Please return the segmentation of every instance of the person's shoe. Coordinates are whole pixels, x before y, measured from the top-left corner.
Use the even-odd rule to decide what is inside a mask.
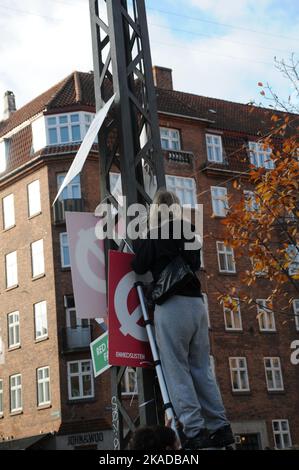
[[[205,429],[201,429],[200,431],[195,437],[187,439],[183,446],[184,451],[185,450],[196,450],[203,449],[204,447],[205,442],[208,440],[209,436],[209,432]]]
[[[212,432],[211,431],[208,437],[203,444],[205,449],[206,448],[220,448],[229,446],[235,443],[235,441],[233,433],[230,425],[226,425]]]

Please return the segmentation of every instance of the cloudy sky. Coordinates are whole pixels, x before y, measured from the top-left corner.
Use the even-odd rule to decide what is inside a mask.
[[[172,68],[175,89],[246,103],[252,100],[260,101],[258,82],[270,82],[281,95],[288,95],[288,84],[274,66],[273,56],[287,59],[293,51],[299,55],[299,0],[146,0],[152,50],[153,63]],[[0,117],[2,113],[2,96],[6,90],[13,90],[16,96],[18,108],[75,70],[89,71],[93,68],[92,59],[88,0],[0,0]]]

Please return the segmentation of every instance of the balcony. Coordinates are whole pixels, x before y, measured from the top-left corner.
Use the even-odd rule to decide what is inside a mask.
[[[66,211],[75,212],[79,212],[84,211],[84,201],[81,197],[81,199],[67,199],[59,201],[56,202],[53,209],[54,211],[54,222],[55,224],[64,223],[65,221],[65,213]]]
[[[172,162],[182,164],[192,165],[194,160],[194,156],[193,152],[180,150],[163,150],[163,153],[166,158],[168,162]]]
[[[89,349],[90,344],[92,340],[92,329],[91,325],[89,325],[82,327],[84,326],[68,327],[63,329],[63,352],[72,352],[78,350]]]

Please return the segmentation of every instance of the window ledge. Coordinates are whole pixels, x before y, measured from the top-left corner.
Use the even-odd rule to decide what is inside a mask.
[[[273,395],[285,395],[285,393],[286,393],[284,389],[282,390],[267,390],[267,393],[272,396]]]
[[[260,330],[258,331],[262,334],[270,335],[278,333],[277,332],[277,330]]]
[[[235,396],[251,396],[252,394],[250,390],[245,390],[247,391],[232,391],[232,395]]]
[[[5,289],[5,292],[9,292],[19,287],[19,284],[16,284],[16,285],[9,287]]]
[[[227,276],[237,276],[237,272],[224,272],[218,271],[219,276],[220,275]]]
[[[46,277],[46,274],[44,273],[33,277],[32,276],[32,281],[35,281],[43,278]]]
[[[69,399],[67,400],[67,404],[70,405],[74,405],[78,404],[79,405],[87,403],[96,402],[96,398],[94,397],[89,397],[91,398],[87,398]]]
[[[11,226],[3,229],[3,233],[9,232],[10,230],[16,227],[16,224],[15,224]]]
[[[42,411],[43,410],[52,408],[52,404],[50,402],[49,404],[39,405],[37,408],[38,411]]]
[[[64,272],[70,272],[71,271],[71,267],[61,267],[61,271]]]
[[[21,344],[18,345],[9,347],[8,350],[8,352],[14,351],[20,349],[21,349]]]
[[[42,211],[39,212],[33,215],[29,216],[28,215],[28,220],[31,220],[35,218],[36,217],[37,217],[42,214]]]
[[[49,336],[43,336],[45,337],[36,338],[35,340],[35,344],[36,344],[49,340]]]
[[[243,334],[244,332],[244,330],[242,329],[225,329],[225,332],[228,333],[241,334],[239,333]]]
[[[23,410],[18,410],[20,411],[15,411],[10,413],[10,416],[13,416],[11,417],[16,416],[23,414]]]

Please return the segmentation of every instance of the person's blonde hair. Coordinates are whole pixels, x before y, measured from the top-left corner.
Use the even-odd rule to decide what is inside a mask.
[[[169,218],[176,219],[181,217],[182,210],[179,198],[174,192],[165,189],[161,189],[156,192],[153,201],[150,207],[150,226],[151,228],[155,227],[161,223],[169,221]]]

